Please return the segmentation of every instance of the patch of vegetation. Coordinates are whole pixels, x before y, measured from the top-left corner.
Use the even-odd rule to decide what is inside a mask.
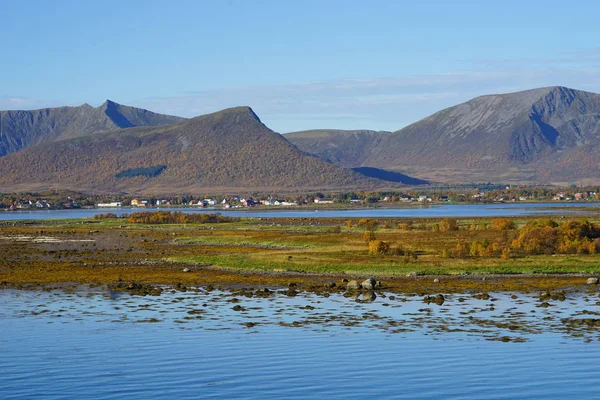
[[[233,217],[227,217],[216,214],[201,214],[199,213],[185,214],[181,212],[158,211],[156,212],[140,212],[129,215],[127,222],[130,224],[177,224],[200,223],[225,223],[234,221],[237,219]]]
[[[600,273],[600,256],[597,248],[598,220],[563,220],[560,225],[553,221],[526,217],[509,219],[514,224],[485,218],[467,218],[442,222],[441,218],[376,218],[347,220],[339,218],[239,218],[225,224],[218,215],[140,212],[125,218],[114,218],[109,214],[98,220],[25,221],[16,225],[1,225],[0,230],[0,282],[81,282],[192,283],[209,279],[245,282],[250,279],[247,273],[221,277],[228,270],[280,273],[285,272],[315,274],[393,276],[504,274],[584,274]]]
[[[167,168],[166,165],[158,165],[156,166],[145,167],[139,168],[135,168],[124,170],[119,172],[114,176],[117,178],[131,178],[141,176],[150,178],[155,177],[159,175]]]

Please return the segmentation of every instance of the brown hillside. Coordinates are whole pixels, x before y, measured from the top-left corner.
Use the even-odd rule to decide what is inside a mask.
[[[40,145],[0,158],[0,187],[4,190],[22,190],[26,188],[58,187],[89,191],[170,193],[175,192],[202,192],[232,188],[275,189],[286,189],[290,190],[374,186],[381,182],[333,165],[299,150],[280,135],[267,128],[249,107],[239,107],[191,119],[178,124],[164,127],[127,129]],[[138,171],[145,173],[149,174],[135,176]]]

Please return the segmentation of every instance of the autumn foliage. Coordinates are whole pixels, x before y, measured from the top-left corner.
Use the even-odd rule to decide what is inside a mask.
[[[140,212],[131,214],[127,220],[129,224],[176,224],[199,223],[218,223],[231,222],[236,219],[215,214],[201,214],[199,213],[185,214],[181,212],[159,211],[156,212]]]
[[[451,257],[457,258],[474,257],[498,257],[506,260],[516,256],[564,254],[595,254],[600,252],[600,227],[593,224],[586,220],[579,220],[575,219],[567,220],[560,225],[551,219],[540,219],[531,221],[526,225],[518,230],[512,240],[508,239],[508,233],[504,231],[498,241],[492,242],[475,240],[469,244],[462,242],[457,243],[454,248],[442,250],[442,257],[446,258]],[[492,229],[503,231],[514,229],[514,223],[507,219],[494,219],[491,225]]]

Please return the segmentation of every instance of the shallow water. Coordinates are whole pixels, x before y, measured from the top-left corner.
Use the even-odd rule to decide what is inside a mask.
[[[492,294],[488,300],[460,294],[446,295],[443,305],[423,302],[423,297],[381,293],[372,303],[334,293],[327,298],[302,291],[292,297],[277,292],[264,299],[227,291],[165,292],[160,297],[142,297],[112,292],[105,288],[82,288],[68,291],[0,290],[0,387],[2,399],[218,398],[352,398],[463,399],[532,399],[597,398],[600,328],[574,322],[599,317],[598,295],[594,288],[586,292],[567,292],[565,301],[546,299],[550,307],[544,308],[538,294]]]
[[[64,210],[29,210],[0,212],[0,220],[30,220],[72,218],[91,218],[95,215],[109,212],[119,215],[142,211],[155,211],[159,210],[176,211],[187,213],[219,213],[226,216],[269,218],[279,217],[284,218],[351,218],[374,217],[384,218],[401,217],[485,217],[518,216],[545,214],[555,215],[562,214],[572,214],[583,215],[588,213],[580,210],[568,210],[574,207],[599,207],[600,203],[502,203],[498,204],[466,204],[462,205],[444,204],[411,206],[403,208],[365,208],[350,210],[268,210],[262,211],[256,209],[250,210],[236,210],[185,208],[154,208],[150,209],[112,208]]]

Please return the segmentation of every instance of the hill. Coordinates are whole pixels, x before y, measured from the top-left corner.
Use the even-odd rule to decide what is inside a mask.
[[[284,134],[285,138],[302,150],[318,156],[335,164],[349,168],[361,166],[365,160],[371,156],[373,151],[390,132],[365,130],[313,130],[294,132]]]
[[[6,190],[17,191],[57,187],[88,191],[143,193],[200,193],[250,188],[258,190],[289,190],[351,188],[378,186],[382,182],[333,165],[314,156],[306,154],[264,125],[249,107],[238,107],[184,121],[178,124],[161,127],[124,129],[107,133],[100,133],[34,146],[0,158],[0,185]]]
[[[157,126],[168,125],[181,122],[183,118],[154,113],[144,109],[126,106],[107,100],[104,104],[95,108],[87,104],[76,107],[64,107],[30,110],[0,111],[0,157],[20,150],[29,146],[119,129],[140,126]]]
[[[509,94],[482,96],[467,102],[441,111],[391,134],[365,161],[366,165],[397,169],[409,172],[421,172],[416,176],[439,180],[465,181],[469,179],[478,180],[526,181],[559,183],[590,182],[600,182],[600,95],[562,87],[548,87]]]
[[[288,134],[287,138],[304,150],[321,156],[335,163],[351,167],[370,167],[397,171],[428,180],[459,183],[496,181],[521,183],[600,184],[600,95],[563,87],[547,87],[513,93],[477,97],[465,103],[445,109],[393,133],[378,133],[371,131],[311,131]]]

